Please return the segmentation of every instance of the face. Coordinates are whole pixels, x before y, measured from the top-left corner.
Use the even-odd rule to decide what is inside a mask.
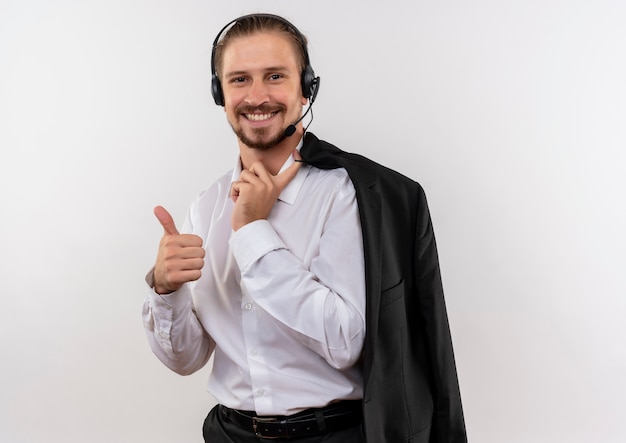
[[[268,149],[278,144],[285,138],[284,133],[286,128],[299,118],[306,100],[302,95],[300,80],[301,74],[293,44],[287,36],[277,32],[270,32],[235,38],[229,42],[224,52],[221,81],[223,89],[225,103],[224,107],[229,122],[242,144],[255,149]]]

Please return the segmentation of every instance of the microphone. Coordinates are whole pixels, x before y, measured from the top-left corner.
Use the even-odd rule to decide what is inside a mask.
[[[305,113],[292,124],[290,125],[286,128],[284,133],[285,137],[289,137],[293,135],[295,133],[296,129],[296,125],[305,118],[305,116],[311,111],[312,103],[313,105],[312,100],[309,100],[309,105]]]

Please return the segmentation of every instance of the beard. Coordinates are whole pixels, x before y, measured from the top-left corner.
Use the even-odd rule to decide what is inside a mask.
[[[272,137],[268,139],[269,130],[266,128],[253,129],[254,139],[245,134],[241,127],[235,128],[232,124],[231,126],[234,132],[240,141],[248,147],[254,149],[263,150],[267,150],[277,145],[286,138],[285,129],[280,131]]]
[[[251,128],[252,134],[246,134],[242,126],[236,126],[231,122],[231,127],[239,140],[251,149],[267,150],[277,145],[286,138],[285,130],[288,128],[282,128],[276,134],[272,135],[269,128]],[[240,115],[257,112],[264,113],[281,112],[285,112],[285,107],[280,105],[276,106],[262,105],[257,107],[253,107],[242,105],[235,109],[236,114]]]

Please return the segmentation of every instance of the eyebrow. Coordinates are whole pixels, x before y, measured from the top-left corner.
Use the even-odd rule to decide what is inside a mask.
[[[272,67],[268,67],[263,69],[264,74],[265,73],[274,72],[281,72],[281,73],[289,70],[287,66],[274,66]],[[236,77],[248,74],[249,72],[250,71],[242,70],[238,70],[236,71],[232,71],[225,74],[225,78],[229,78]]]

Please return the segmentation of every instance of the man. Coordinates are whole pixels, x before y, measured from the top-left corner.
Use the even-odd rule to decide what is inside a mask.
[[[344,152],[304,131],[302,107],[315,99],[320,84],[310,65],[305,37],[286,19],[268,14],[255,14],[238,18],[223,28],[215,39],[212,58],[213,92],[216,103],[223,106],[228,120],[238,138],[240,160],[231,173],[225,175],[193,202],[181,234],[166,210],[158,206],[154,212],[164,229],[155,267],[146,279],[151,286],[144,309],[144,323],[153,352],[171,369],[184,375],[198,370],[215,356],[208,389],[220,403],[207,416],[202,432],[206,442],[253,442],[292,439],[299,443],[326,442],[396,443],[401,442],[466,442],[464,424],[432,228],[423,191],[418,184],[365,158]]]

